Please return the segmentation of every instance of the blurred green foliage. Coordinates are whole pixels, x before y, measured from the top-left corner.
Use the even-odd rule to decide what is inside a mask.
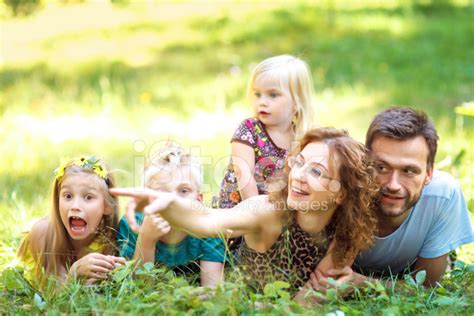
[[[226,161],[229,151],[228,140],[240,119],[250,114],[245,97],[246,82],[252,65],[268,56],[285,53],[296,54],[307,60],[313,70],[318,124],[348,128],[361,141],[372,115],[392,104],[411,105],[424,110],[434,119],[441,136],[438,162],[454,156],[462,149],[472,148],[472,124],[466,124],[462,129],[456,128],[454,106],[473,98],[474,69],[472,63],[474,56],[474,30],[471,8],[460,6],[446,8],[414,6],[410,12],[395,2],[376,5],[340,6],[338,1],[315,4],[298,2],[291,5],[260,3],[249,5],[222,1],[212,5],[185,3],[158,4],[152,7],[139,6],[111,7],[104,4],[79,4],[49,8],[30,18],[4,21],[5,35],[4,63],[0,70],[1,97],[0,102],[2,150],[0,173],[0,211],[8,214],[20,212],[25,219],[45,213],[49,206],[47,188],[59,157],[92,154],[100,155],[118,170],[119,184],[131,185],[134,178],[134,159],[142,154],[133,150],[134,140],[143,140],[149,149],[157,140],[175,138],[185,145],[200,146],[202,155],[212,157],[211,168],[218,161]],[[468,150],[463,163],[455,166],[455,174],[461,181],[468,199],[472,199],[472,152]],[[206,198],[216,191],[221,180],[206,166],[206,179],[210,185]],[[215,115],[199,124],[199,112]],[[105,15],[111,15],[108,19],[90,22]],[[82,16],[89,16],[92,21],[85,21]]]
[[[272,55],[288,53],[300,56],[310,64],[315,84],[315,103],[318,124],[347,128],[358,140],[363,141],[366,128],[375,113],[393,104],[408,105],[427,111],[434,121],[441,137],[436,164],[459,179],[472,212],[474,208],[474,142],[474,121],[466,117],[461,125],[454,111],[456,106],[474,99],[474,40],[473,5],[467,1],[359,1],[330,0],[315,2],[154,2],[114,1],[114,5],[89,1],[71,3],[45,2],[29,17],[3,19],[0,77],[0,213],[4,219],[0,224],[0,265],[2,269],[10,264],[22,233],[35,220],[49,212],[49,184],[61,157],[75,157],[83,154],[100,156],[113,167],[120,186],[136,185],[136,165],[156,143],[172,138],[199,151],[205,164],[206,201],[217,191],[222,177],[219,170],[227,161],[230,148],[228,142],[239,121],[250,114],[245,95],[249,71],[254,64]],[[376,289],[369,289],[361,302],[340,305],[336,299],[324,311],[342,310],[350,314],[362,309],[370,313],[410,312],[409,308],[422,313],[450,307],[449,295],[455,292],[455,310],[464,308],[463,286],[454,279],[448,292],[433,296],[426,292],[410,297],[391,296]],[[0,304],[6,306],[25,304],[38,313],[53,308],[55,301],[51,298],[37,297],[19,292],[14,301],[3,295]],[[87,291],[69,311],[78,312],[83,301],[95,302],[89,312],[120,305],[119,300],[108,303],[93,290],[72,286],[69,291]],[[99,292],[141,295],[142,287],[127,283],[124,289],[117,285],[105,285]],[[248,293],[237,294],[240,285],[230,286],[220,292],[224,302],[247,298]],[[214,306],[232,314],[251,307],[219,303]],[[264,300],[263,310],[276,302],[265,295],[251,298],[252,302]],[[472,262],[474,250],[463,247],[460,259]],[[285,290],[278,284],[267,291],[268,296],[280,295]],[[283,298],[279,306],[282,313],[296,308]],[[194,302],[199,310],[212,310],[212,305]],[[145,151],[138,151],[134,145],[138,141],[145,143]],[[171,297],[163,297],[165,307],[175,302]],[[147,301],[134,312],[151,309]],[[190,294],[173,289],[182,298]],[[5,274],[11,282],[12,271]],[[417,305],[417,297],[425,303]]]
[[[2,0],[2,3],[9,9],[11,14],[14,16],[28,15],[32,13],[36,10],[41,6],[41,0]]]

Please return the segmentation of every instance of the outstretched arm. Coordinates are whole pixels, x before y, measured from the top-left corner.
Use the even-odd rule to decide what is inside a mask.
[[[257,234],[267,222],[268,218],[273,217],[275,213],[273,206],[268,200],[266,196],[258,196],[244,201],[232,209],[216,209],[206,208],[201,202],[182,198],[173,193],[159,192],[149,189],[143,190],[110,188],[111,194],[134,197],[139,199],[148,198],[153,201],[145,209],[146,213],[151,214],[159,212],[162,217],[169,222],[170,225],[179,228],[185,232],[198,237],[236,237],[254,233]]]

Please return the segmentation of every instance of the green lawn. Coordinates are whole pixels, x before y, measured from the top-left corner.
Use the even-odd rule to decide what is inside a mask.
[[[472,212],[474,208],[474,117],[464,117],[463,127],[453,109],[461,103],[474,100],[474,6],[467,1],[456,1],[456,6],[440,1],[416,6],[410,1],[329,1],[283,3],[230,1],[145,3],[139,2],[125,6],[92,3],[46,6],[29,17],[0,20],[1,43],[0,58],[0,198],[0,268],[3,272],[0,284],[0,312],[27,314],[31,312],[105,313],[183,310],[198,313],[243,313],[275,306],[277,312],[298,311],[277,282],[264,294],[255,294],[245,288],[236,271],[228,273],[237,283],[224,285],[208,300],[196,299],[195,289],[188,287],[185,280],[173,278],[160,270],[150,269],[133,279],[126,269],[112,281],[95,288],[72,284],[59,296],[44,295],[35,299],[34,291],[26,286],[10,267],[22,232],[49,211],[49,185],[60,158],[89,154],[100,156],[111,165],[121,186],[132,186],[139,175],[134,165],[162,142],[171,138],[201,154],[206,174],[205,196],[207,200],[217,191],[230,148],[228,142],[237,123],[251,114],[244,95],[250,69],[254,64],[271,55],[290,53],[300,56],[310,63],[315,84],[315,102],[318,124],[347,128],[355,138],[363,141],[366,128],[374,114],[391,105],[410,105],[428,112],[435,122],[441,138],[436,165],[454,174],[460,181]],[[448,275],[438,290],[424,290],[409,282],[399,281],[400,291],[371,288],[357,293],[345,302],[331,293],[323,311],[341,310],[351,315],[358,310],[368,314],[427,313],[473,313],[473,267],[459,264],[456,272]],[[473,246],[462,249],[459,258],[468,263],[474,262]],[[137,151],[137,141],[145,145],[145,151]],[[150,280],[150,275],[157,275],[159,280]]]

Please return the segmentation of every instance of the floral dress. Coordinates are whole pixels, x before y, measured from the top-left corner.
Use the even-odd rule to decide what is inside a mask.
[[[269,136],[262,122],[255,118],[247,118],[238,127],[233,136],[230,142],[239,142],[254,148],[255,158],[254,178],[255,178],[259,194],[268,194],[269,183],[277,181],[277,171],[283,169],[287,154],[287,150],[278,147]],[[224,175],[219,194],[212,199],[212,204],[214,208],[231,208],[242,201],[239,191],[233,163],[231,158]]]

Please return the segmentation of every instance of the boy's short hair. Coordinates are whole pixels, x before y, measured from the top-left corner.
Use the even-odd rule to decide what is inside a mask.
[[[196,188],[199,192],[203,184],[203,173],[202,166],[199,159],[187,152],[177,144],[171,142],[153,154],[150,159],[148,164],[145,168],[144,177],[144,183],[147,188],[150,184],[152,179],[157,173],[164,171],[171,172],[184,166],[189,166],[190,168],[191,176],[196,185]]]

